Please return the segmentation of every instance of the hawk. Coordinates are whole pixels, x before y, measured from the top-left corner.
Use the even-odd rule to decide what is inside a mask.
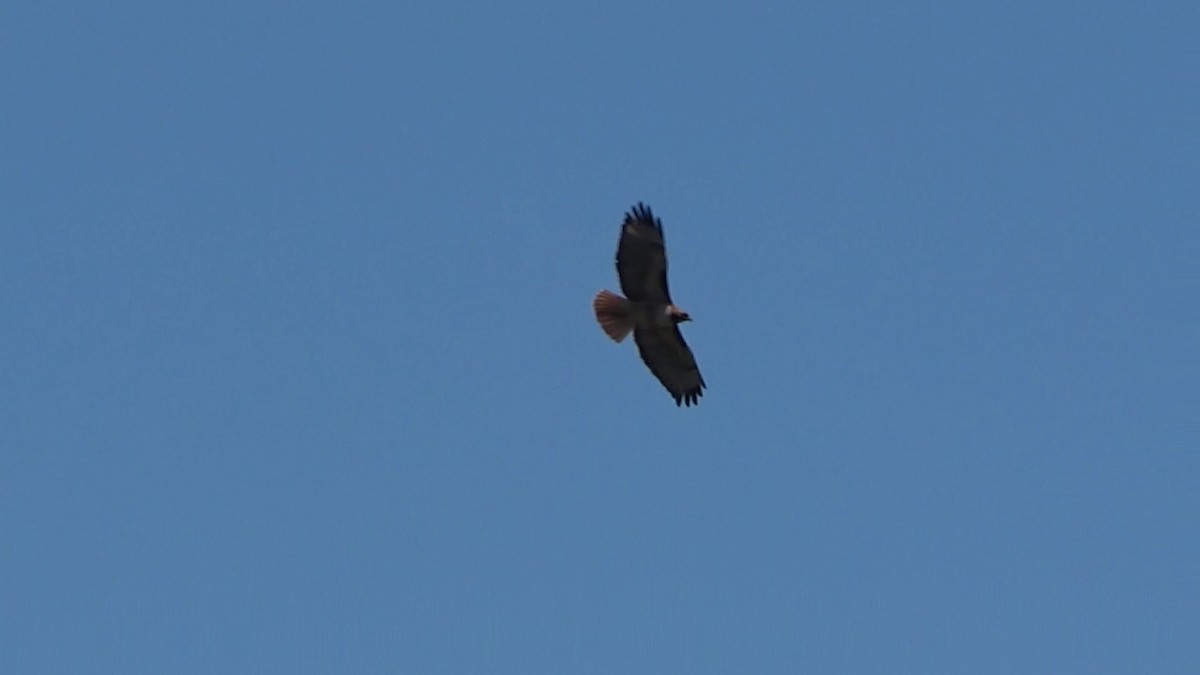
[[[691,320],[690,316],[671,302],[667,282],[667,265],[662,224],[649,207],[640,202],[624,215],[616,256],[616,267],[624,297],[605,289],[598,292],[593,301],[593,309],[600,327],[610,338],[619,343],[632,331],[642,360],[672,396],[678,406],[697,404],[706,385],[694,358],[679,329],[679,324]]]

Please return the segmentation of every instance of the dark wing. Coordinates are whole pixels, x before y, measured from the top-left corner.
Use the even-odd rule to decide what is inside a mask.
[[[706,385],[699,371],[693,355],[683,338],[677,326],[662,328],[637,328],[634,332],[634,337],[642,359],[679,405],[685,404],[689,406],[697,403]]]
[[[667,265],[661,220],[654,217],[650,208],[639,202],[635,207],[625,214],[616,257],[616,265],[622,289],[627,298],[635,302],[649,301],[662,304],[671,304],[667,283]]]

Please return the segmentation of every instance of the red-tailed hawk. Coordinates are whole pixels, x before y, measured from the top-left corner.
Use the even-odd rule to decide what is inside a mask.
[[[691,320],[688,314],[673,304],[668,291],[666,254],[661,220],[654,217],[650,208],[640,202],[624,216],[616,257],[616,266],[624,298],[608,290],[601,290],[593,299],[593,308],[598,322],[605,333],[616,342],[620,342],[632,331],[642,360],[670,393],[677,405],[696,405],[706,385],[698,369],[694,356],[681,335],[678,324]]]

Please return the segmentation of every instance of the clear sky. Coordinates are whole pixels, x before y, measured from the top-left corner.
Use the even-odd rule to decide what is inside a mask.
[[[1194,2],[504,2],[8,2],[0,18],[0,673],[1200,673],[1198,571],[1200,120],[1196,74],[1200,12]],[[664,219],[674,299],[696,319],[683,329],[710,387],[698,407],[678,409],[627,344],[611,344],[590,316],[591,295],[616,283],[613,258],[622,212],[643,199]]]

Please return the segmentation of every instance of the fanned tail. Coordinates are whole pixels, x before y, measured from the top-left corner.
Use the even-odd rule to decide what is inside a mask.
[[[593,301],[593,308],[598,322],[603,331],[612,339],[617,342],[621,342],[634,327],[628,300],[608,290],[601,290],[595,297]]]

